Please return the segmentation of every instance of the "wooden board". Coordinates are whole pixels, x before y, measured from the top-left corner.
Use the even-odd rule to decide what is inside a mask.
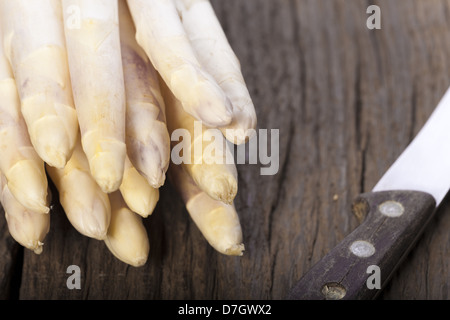
[[[84,237],[72,228],[58,203],[53,206],[50,233],[46,239],[43,253],[39,256],[18,246],[8,234],[5,219],[0,217],[0,297],[4,299],[283,299],[297,280],[360,223],[350,212],[351,201],[361,192],[369,191],[419,130],[450,84],[450,0],[399,0],[395,1],[329,0],[213,0],[213,4],[230,42],[241,62],[243,72],[257,109],[259,129],[279,129],[279,170],[276,175],[261,176],[262,163],[238,165],[239,189],[235,203],[241,219],[246,249],[243,257],[228,257],[215,252],[206,242],[188,216],[179,197],[168,182],[161,190],[161,198],[153,215],[145,220],[151,243],[151,254],[145,266],[138,268],[128,266],[113,257],[102,242]],[[417,244],[379,299],[450,299],[450,201],[445,201]],[[365,11],[371,3],[381,8],[381,30],[369,30],[365,24],[369,16]],[[66,285],[69,265],[78,265],[81,271],[81,290],[69,290]]]

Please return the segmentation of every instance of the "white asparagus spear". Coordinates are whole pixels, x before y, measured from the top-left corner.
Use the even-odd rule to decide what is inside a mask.
[[[82,137],[82,145],[88,159],[91,173],[104,192],[111,192],[119,188],[123,175],[126,152],[125,137],[125,93],[120,44],[118,20],[118,7],[117,0],[62,0],[65,22],[64,27],[66,39],[69,65],[74,98]],[[79,15],[78,25],[74,20],[74,13]]]
[[[0,0],[0,18],[3,30],[4,51],[12,67],[21,101],[21,111],[25,120],[31,141],[39,156],[51,166],[62,168],[70,157],[76,138],[78,127],[76,112],[74,106],[68,69],[60,0],[19,0],[15,1]]]
[[[254,136],[257,120],[255,109],[243,76],[238,58],[231,47],[211,4],[209,0],[175,0],[184,28],[189,39],[201,64],[206,71],[211,74],[233,104],[233,120],[231,124],[221,128],[222,131],[228,140],[236,144],[240,144],[244,143],[249,139]]]
[[[187,210],[194,222],[210,245],[219,252],[223,254],[242,256],[245,249],[243,242],[242,230],[239,218],[233,203],[227,204],[213,199],[200,189],[185,171],[178,165],[171,165],[169,168],[169,176],[172,183],[178,191],[184,202]]]
[[[48,184],[43,161],[36,152],[31,143],[25,122],[20,111],[20,102],[14,77],[9,63],[4,55],[3,46],[3,42],[0,41],[0,145],[1,156],[0,157],[0,169],[6,177],[9,189],[17,200],[24,206],[30,210],[42,213],[48,213],[47,192]]]
[[[127,156],[125,164],[125,168],[122,183],[119,189],[123,197],[125,202],[130,209],[145,218],[151,215],[159,199],[159,189],[151,187],[147,181],[135,168]]]
[[[13,195],[9,189],[7,184],[6,177],[0,172],[0,202],[4,209],[9,232],[16,241],[24,247],[31,250],[35,253],[38,254],[42,253],[44,244],[43,242],[50,229],[50,215],[31,211],[20,204]]]
[[[111,207],[111,221],[106,238],[104,241],[107,247],[114,256],[123,262],[136,267],[144,265],[147,262],[150,246],[147,232],[141,217],[127,207],[119,191],[108,194],[110,199]]]
[[[164,184],[165,176],[170,160],[170,139],[166,125],[165,110],[164,102],[161,96],[157,74],[145,53],[135,40],[135,28],[125,0],[119,0],[119,20],[121,43],[121,49],[125,83],[127,108],[126,109],[126,142],[128,155],[133,165],[147,180],[153,188],[158,188]]]
[[[137,30],[136,37],[138,43],[145,51],[153,65],[175,95],[182,103],[184,110],[208,126],[217,127],[228,125],[232,120],[232,104],[210,74],[203,69],[199,62],[183,28],[174,4],[172,0],[127,0]]]
[[[175,130],[181,129],[185,135],[180,143],[174,139],[172,146],[180,144],[187,147],[181,151],[183,152],[182,166],[200,188],[213,198],[230,204],[236,196],[238,187],[237,178],[237,172],[233,156],[232,158],[227,142],[219,130],[217,135],[212,136],[211,132],[218,129],[209,129],[183,110],[180,102],[175,97],[165,83],[161,80],[161,90],[165,103],[167,111],[167,122],[169,131],[172,135]],[[179,155],[175,153],[172,157],[172,161]],[[207,150],[215,150],[212,152],[207,152]],[[184,139],[190,139],[187,143]],[[197,130],[201,128],[201,133]]]
[[[47,172],[58,190],[60,202],[68,219],[74,228],[83,235],[99,240],[103,240],[106,236],[111,217],[111,210],[109,200],[107,194],[102,191],[91,175],[89,169],[89,165],[85,154],[82,149],[80,141],[78,140],[71,158],[63,169],[47,166]]]

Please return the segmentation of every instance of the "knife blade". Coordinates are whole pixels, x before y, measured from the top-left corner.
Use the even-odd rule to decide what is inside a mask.
[[[450,86],[433,112],[419,132],[371,190],[356,197],[351,207],[354,214],[364,218],[363,222],[309,270],[291,289],[287,297],[288,300],[358,300],[375,299],[385,287],[398,267],[413,247],[450,189]],[[378,271],[378,280],[372,277]]]

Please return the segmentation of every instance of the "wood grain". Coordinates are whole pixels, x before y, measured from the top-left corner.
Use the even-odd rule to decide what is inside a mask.
[[[429,221],[433,218],[436,206],[436,200],[428,193],[413,191],[394,191],[368,192],[360,195],[352,205],[352,212],[359,217],[364,217],[363,222],[306,273],[295,285],[289,294],[288,299],[297,300],[373,300],[381,293],[395,271],[414,245]]]
[[[243,257],[228,257],[217,253],[208,245],[188,216],[179,197],[169,183],[161,188],[161,198],[153,215],[145,220],[151,242],[150,257],[146,265],[139,268],[127,266],[113,257],[102,242],[83,237],[72,228],[57,202],[53,206],[50,232],[46,240],[43,253],[38,256],[17,246],[8,234],[5,219],[0,220],[0,298],[27,299],[283,299],[297,280],[313,265],[359,225],[357,217],[351,214],[351,203],[360,192],[368,192],[420,129],[450,84],[450,0],[399,0],[395,1],[333,0],[213,0],[213,4],[230,42],[241,62],[242,70],[257,109],[259,129],[279,129],[279,172],[272,176],[260,176],[260,165],[238,164],[239,188],[235,203],[241,219],[246,249]],[[450,299],[450,202],[446,199],[414,249],[401,266],[379,299]],[[381,8],[381,30],[369,30],[366,26],[367,8],[372,3]],[[82,274],[80,290],[69,290],[66,285],[68,265],[79,265]]]

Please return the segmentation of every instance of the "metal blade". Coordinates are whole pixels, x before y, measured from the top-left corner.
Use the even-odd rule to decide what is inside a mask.
[[[438,206],[446,195],[450,187],[450,88],[449,88],[430,117],[414,139],[383,176],[376,185],[372,191],[407,190],[414,190],[426,192],[432,195],[435,199]]]

